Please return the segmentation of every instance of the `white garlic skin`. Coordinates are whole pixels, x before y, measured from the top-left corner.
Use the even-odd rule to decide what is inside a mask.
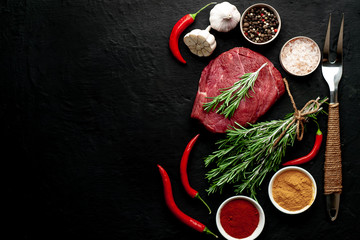
[[[228,32],[236,27],[237,25],[240,21],[240,13],[236,7],[228,2],[223,2],[219,4],[216,4],[212,10],[210,11],[210,15],[209,19],[211,27],[219,32]]]

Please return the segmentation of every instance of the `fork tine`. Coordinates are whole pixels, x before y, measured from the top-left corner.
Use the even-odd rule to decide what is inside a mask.
[[[344,20],[344,12],[342,15],[341,27],[340,28],[338,40],[337,47],[337,59],[338,61],[342,61],[343,55],[343,36]]]
[[[328,24],[325,40],[323,51],[323,57],[322,61],[324,62],[328,62],[329,61],[330,45],[330,36],[331,20],[331,12],[330,14]]]

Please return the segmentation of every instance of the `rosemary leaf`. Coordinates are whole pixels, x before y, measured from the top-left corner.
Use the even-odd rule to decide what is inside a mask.
[[[207,97],[213,100],[203,104],[204,110],[208,112],[217,110],[216,112],[223,115],[227,118],[231,118],[238,107],[242,99],[246,98],[244,97],[250,98],[249,91],[250,90],[254,91],[253,87],[261,69],[267,65],[266,61],[257,71],[250,73],[246,73],[240,77],[240,80],[234,83],[232,87],[224,88],[220,89],[220,94],[215,97]]]
[[[223,188],[226,184],[230,184],[234,185],[237,195],[246,191],[255,199],[257,189],[259,188],[268,173],[278,169],[287,147],[294,144],[296,137],[296,124],[293,122],[294,114],[288,114],[284,119],[268,121],[269,122],[259,122],[255,124],[250,124],[247,129],[239,124],[227,130],[225,138],[220,140],[216,143],[219,149],[215,151],[205,159],[205,166],[208,167],[215,163],[215,167],[206,173],[206,177],[210,183],[210,187],[206,190],[210,194],[218,191],[221,193]],[[310,118],[316,120],[316,115],[323,110],[319,107],[316,112],[306,116],[306,121]],[[304,112],[310,112],[317,108],[315,103],[311,103]],[[285,135],[274,145],[278,138],[285,130]],[[320,102],[321,105],[326,99]]]

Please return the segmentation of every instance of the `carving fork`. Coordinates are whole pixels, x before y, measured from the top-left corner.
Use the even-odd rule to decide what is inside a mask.
[[[340,195],[342,191],[342,172],[341,159],[340,136],[339,108],[338,95],[338,85],[341,79],[343,70],[343,38],[344,18],[344,14],[342,14],[341,26],[339,33],[335,60],[330,60],[330,37],[331,15],[330,13],[326,35],[323,52],[322,65],[321,65],[323,77],[328,84],[330,92],[330,97],[328,121],[328,128],[326,144],[324,170],[324,194],[326,195],[327,209],[331,221],[334,221],[338,216],[340,200]]]

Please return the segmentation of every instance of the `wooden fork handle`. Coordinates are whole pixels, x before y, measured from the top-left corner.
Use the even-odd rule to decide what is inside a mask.
[[[329,103],[328,127],[325,156],[324,173],[324,191],[325,195],[336,193],[341,193],[342,189],[342,174],[341,155],[340,134],[339,107],[339,103]]]

